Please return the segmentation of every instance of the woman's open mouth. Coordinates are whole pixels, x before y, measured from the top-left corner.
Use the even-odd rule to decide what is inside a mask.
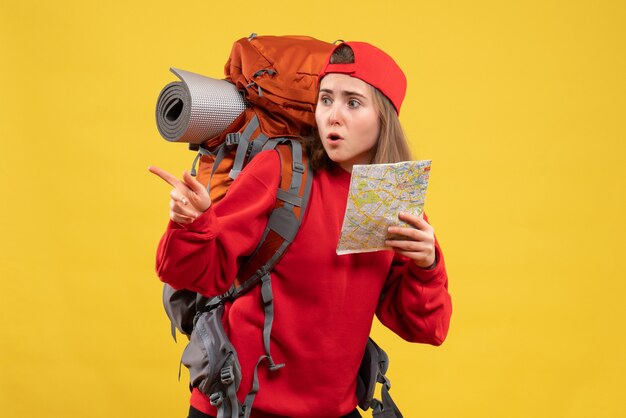
[[[343,139],[339,134],[335,133],[330,133],[327,137],[327,138],[331,143],[336,142],[342,139]]]

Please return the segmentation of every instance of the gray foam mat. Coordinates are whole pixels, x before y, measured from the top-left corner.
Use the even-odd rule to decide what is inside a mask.
[[[222,133],[246,108],[246,103],[241,94],[234,85],[227,81],[208,77],[198,74],[174,68],[169,69],[181,80],[167,84],[162,90],[157,100],[156,113],[157,127],[162,137],[171,142],[183,142],[199,144]]]

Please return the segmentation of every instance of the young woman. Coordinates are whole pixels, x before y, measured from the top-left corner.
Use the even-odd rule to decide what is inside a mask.
[[[253,404],[252,417],[331,418],[360,416],[356,408],[356,377],[375,314],[383,324],[407,341],[440,345],[446,337],[451,311],[451,304],[443,256],[427,218],[402,213],[398,217],[413,227],[390,227],[389,233],[403,238],[386,242],[391,250],[337,256],[336,249],[346,206],[351,171],[354,164],[389,163],[410,159],[409,150],[397,117],[406,91],[406,78],[392,58],[368,43],[348,42],[337,46],[321,72],[316,117],[319,136],[306,142],[312,166],[315,171],[308,209],[297,236],[283,258],[271,273],[275,313],[272,331],[272,358],[286,366],[275,371],[258,367],[259,391]],[[162,280],[176,288],[185,288],[210,296],[224,293],[232,284],[242,261],[257,245],[274,205],[280,176],[279,158],[276,152],[266,151],[256,156],[232,185],[226,197],[213,206],[204,187],[186,172],[181,180],[158,168],[149,169],[174,187],[170,195],[170,223],[159,245],[157,257],[157,273]],[[264,317],[259,285],[230,305],[224,315],[224,327],[236,350],[243,374],[239,395],[240,401],[251,387],[255,365],[264,351],[262,334]],[[216,416],[216,411],[207,397],[193,389],[190,417]]]

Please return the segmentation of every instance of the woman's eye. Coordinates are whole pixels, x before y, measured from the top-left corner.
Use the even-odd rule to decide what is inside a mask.
[[[348,101],[348,106],[351,108],[356,108],[360,106],[360,102],[354,99],[352,99]]]
[[[331,102],[331,100],[327,97],[320,97],[319,102],[324,105],[329,105]]]

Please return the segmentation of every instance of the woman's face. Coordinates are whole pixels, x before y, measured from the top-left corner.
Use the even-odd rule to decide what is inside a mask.
[[[326,152],[331,160],[350,173],[354,164],[369,164],[373,158],[380,131],[379,112],[374,102],[373,89],[370,85],[361,80],[345,74],[332,73],[327,75],[321,80],[316,112],[316,120],[320,137]]]

